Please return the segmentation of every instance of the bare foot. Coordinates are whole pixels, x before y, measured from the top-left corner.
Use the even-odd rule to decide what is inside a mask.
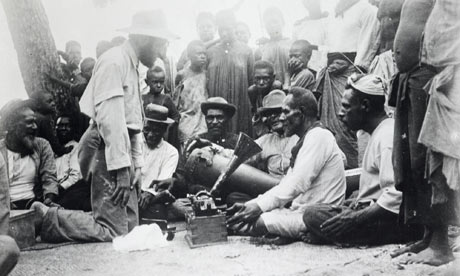
[[[448,241],[447,226],[441,225],[434,229],[433,231],[430,242],[428,247],[417,254],[412,256],[410,256],[400,263],[413,264],[426,264],[435,266],[439,266],[450,262],[454,260],[454,257],[451,249],[450,249]]]
[[[45,216],[48,211],[50,207],[49,207],[44,204],[40,202],[36,201],[37,202],[33,202],[30,208],[30,209],[35,210],[35,226],[36,234],[40,233],[41,228],[43,221],[44,216]]]
[[[427,248],[429,244],[429,241],[423,240],[421,240],[414,243],[408,244],[391,252],[390,255],[393,259],[394,258],[406,253],[418,253],[423,250]]]
[[[428,247],[432,236],[432,231],[426,226],[425,225],[424,234],[422,240],[412,243],[407,244],[403,247],[397,249],[390,253],[390,257],[394,258],[406,253],[418,253]]]
[[[455,259],[453,254],[451,250],[450,249],[446,250],[436,250],[430,247],[429,247],[415,255],[409,256],[405,261],[404,259],[404,263],[409,264],[426,264],[434,266],[439,266],[450,262],[454,260]]]

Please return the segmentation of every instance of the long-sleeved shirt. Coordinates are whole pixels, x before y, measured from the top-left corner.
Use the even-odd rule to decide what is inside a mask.
[[[392,162],[393,137],[394,127],[394,119],[388,118],[381,122],[371,135],[363,157],[363,163],[359,186],[359,192],[354,204],[365,203],[371,203],[375,202],[381,207],[391,212],[398,214],[402,198],[402,193],[396,190],[394,184],[394,174]]]
[[[128,39],[123,45],[110,49],[99,58],[95,66],[93,74],[83,95],[80,101],[81,111],[90,117],[97,126],[99,132],[105,144],[105,149],[107,168],[109,171],[131,166],[131,157],[135,168],[143,167],[142,152],[142,135],[143,119],[138,69],[139,61]],[[134,134],[129,136],[128,129]]]
[[[145,142],[143,145],[143,151],[144,159],[145,163],[142,169],[142,190],[147,191],[153,191],[153,189],[148,189],[153,180],[163,180],[171,178],[177,167],[179,159],[179,155],[177,149],[175,148],[166,141],[162,140],[155,149],[150,149]]]
[[[30,156],[35,163],[35,167],[36,171],[33,191],[37,200],[43,200],[46,194],[53,194],[58,195],[58,184],[56,176],[56,166],[53,152],[49,143],[45,139],[36,137],[34,140],[33,145],[33,152]],[[0,152],[3,156],[3,160],[8,160],[8,150],[5,143],[5,140],[0,140]],[[7,161],[5,161],[6,171],[7,175],[9,174],[9,170]],[[8,186],[10,181],[10,176],[7,176]]]
[[[288,202],[292,201],[291,209],[303,209],[310,205],[321,203],[336,204],[340,204],[344,201],[346,187],[344,166],[341,153],[333,135],[330,131],[320,127],[315,127],[307,131],[303,139],[298,142],[302,143],[293,166],[279,184],[252,201],[258,204],[262,211],[266,212],[283,206]]]
[[[66,146],[74,146],[71,152],[60,157],[56,158],[57,177],[59,185],[63,188],[67,189],[72,186],[83,177],[82,176],[80,171],[80,167],[78,161],[78,143],[72,140],[67,143]]]
[[[379,46],[380,24],[377,17],[377,8],[366,1],[368,0],[360,0],[340,14],[332,17],[328,28],[327,41],[328,39],[327,45],[330,52],[356,52],[355,64],[368,68],[377,52]]]

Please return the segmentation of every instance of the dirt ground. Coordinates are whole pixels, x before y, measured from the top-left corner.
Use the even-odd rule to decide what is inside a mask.
[[[380,247],[364,248],[340,248],[333,246],[317,246],[298,242],[288,245],[280,246],[255,244],[248,237],[229,237],[228,243],[200,248],[190,249],[184,239],[185,233],[183,225],[178,225],[178,233],[168,246],[154,250],[125,253],[116,252],[109,243],[74,244],[39,250],[40,244],[33,250],[23,251],[17,266],[10,275],[14,276],[25,275],[38,275],[42,276],[51,275],[105,275],[109,276],[123,275],[276,275],[320,275],[324,276],[341,275],[446,275],[446,271],[453,270],[457,272],[449,275],[460,275],[460,269],[459,256],[456,264],[450,264],[439,267],[433,267],[425,265],[398,265],[398,259],[391,260],[389,253],[399,245],[389,245]]]

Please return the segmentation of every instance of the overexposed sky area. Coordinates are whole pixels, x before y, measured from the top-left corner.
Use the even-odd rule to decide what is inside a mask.
[[[124,34],[117,31],[117,29],[129,26],[133,14],[141,10],[161,9],[166,15],[170,29],[179,35],[181,39],[171,42],[167,53],[177,58],[190,40],[197,38],[195,27],[195,16],[202,11],[208,11],[215,14],[219,10],[232,7],[241,0],[42,0],[47,15],[57,48],[63,50],[67,40],[77,40],[82,44],[82,57],[95,57],[95,49],[99,40],[110,40],[115,36]],[[255,48],[255,40],[266,35],[261,25],[261,15],[268,6],[276,6],[283,12],[286,24],[285,29],[285,35],[290,37],[292,33],[292,27],[295,21],[306,16],[307,12],[302,4],[302,0],[244,0],[236,13],[237,19],[246,23],[250,27],[252,36],[250,43]],[[3,64],[0,68],[0,107],[10,100],[16,98],[27,98],[22,79],[17,62],[17,57],[8,28],[3,8],[0,8],[0,57]],[[323,9],[331,12],[337,0],[322,0]]]

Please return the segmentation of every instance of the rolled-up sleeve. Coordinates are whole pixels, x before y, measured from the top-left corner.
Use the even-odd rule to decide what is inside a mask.
[[[274,187],[256,199],[254,201],[258,204],[262,211],[266,212],[285,205],[299,195],[305,193],[323,168],[333,149],[332,147],[333,143],[329,140],[334,138],[330,135],[326,135],[325,132],[317,132],[314,137],[306,138],[299,152],[294,166],[281,181],[280,184]]]
[[[143,140],[142,133],[139,133],[132,136],[131,141],[131,150],[132,158],[134,165],[135,168],[141,168],[144,166],[143,147]]]
[[[380,158],[379,173],[380,186],[382,190],[382,193],[378,199],[376,203],[381,207],[391,212],[398,214],[400,206],[402,199],[402,192],[395,190],[394,179],[394,172],[392,164],[392,149],[393,148],[389,147],[382,150]]]

